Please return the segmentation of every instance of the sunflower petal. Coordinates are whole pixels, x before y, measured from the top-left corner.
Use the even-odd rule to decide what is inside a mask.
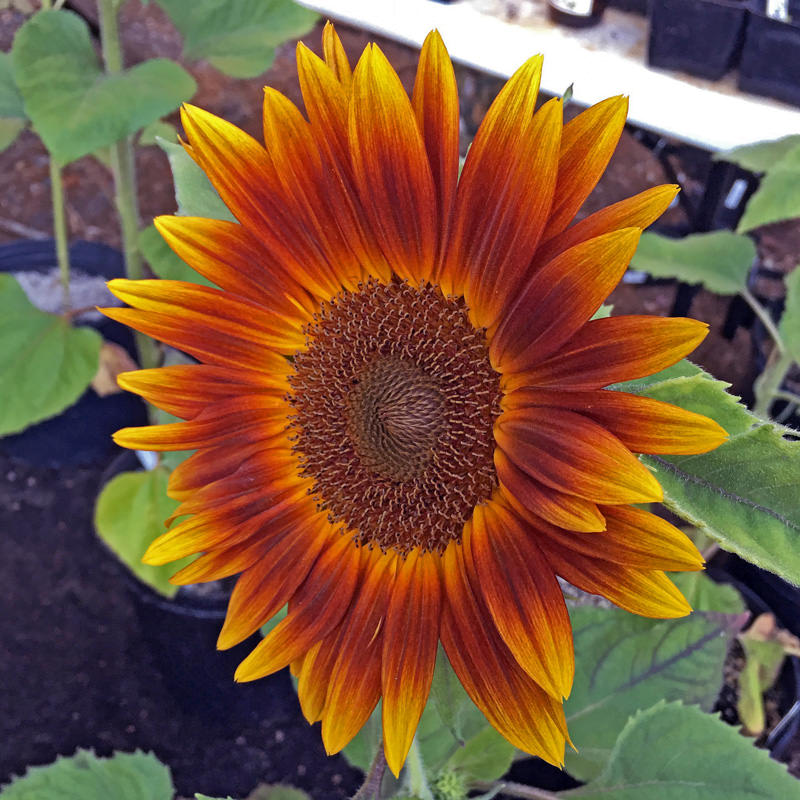
[[[414,550],[398,565],[397,574],[388,609],[383,634],[382,675],[382,712],[384,745],[388,764],[393,773],[398,776],[409,750],[430,691],[437,651],[441,605],[441,586],[436,564],[439,556]]]
[[[562,705],[543,691],[520,667],[500,637],[486,609],[480,604],[472,569],[468,574],[464,547],[453,542],[443,555],[443,573],[446,601],[443,609],[441,638],[450,663],[469,696],[496,729],[516,747],[556,765],[563,764],[565,743],[567,735]]]
[[[481,591],[502,639],[527,674],[557,701],[569,695],[574,675],[574,658],[571,627],[563,594],[555,576],[538,547],[511,512],[494,502],[475,508],[469,544]]]
[[[612,504],[660,501],[664,495],[656,478],[619,440],[599,425],[573,412],[560,409],[531,409],[512,409],[503,413],[495,425],[495,437],[499,445],[518,467],[546,485],[558,490],[595,502]]]
[[[436,193],[429,161],[410,101],[397,75],[377,45],[368,45],[355,70],[349,121],[349,138],[356,183],[363,207],[383,249],[393,268],[401,278],[417,281],[428,279],[433,269],[437,246],[436,213]]]
[[[490,357],[495,368],[503,373],[521,371],[553,354],[587,322],[621,279],[636,248],[641,232],[638,228],[627,228],[581,243],[560,255],[536,272],[511,304],[490,340]]]
[[[345,88],[349,89],[352,79],[352,72],[349,61],[341,41],[332,23],[328,21],[324,26],[322,39],[325,62]]]

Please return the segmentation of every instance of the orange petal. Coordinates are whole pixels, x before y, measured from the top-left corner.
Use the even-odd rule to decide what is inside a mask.
[[[559,701],[569,695],[574,677],[574,659],[571,624],[562,593],[555,575],[539,549],[512,512],[493,502],[475,508],[469,544],[481,591],[503,641],[527,674],[549,694]]]
[[[323,637],[338,624],[348,607],[359,577],[359,551],[348,537],[337,533],[320,555],[299,590],[291,601],[288,615],[264,638],[239,666],[235,675],[236,681],[250,681],[278,671],[308,651],[314,643]]]
[[[368,219],[393,269],[400,277],[415,281],[425,280],[431,275],[437,250],[436,193],[426,150],[408,97],[397,75],[380,49],[372,44],[367,46],[355,70],[349,121],[349,137],[356,184]]]
[[[271,543],[269,540],[265,541],[260,537],[255,538],[251,537],[229,547],[223,546],[204,553],[170,577],[170,583],[177,585],[187,585],[223,579],[244,571],[258,561],[269,548]]]
[[[633,613],[652,618],[672,618],[685,616],[691,613],[691,608],[682,594],[663,572],[655,570],[643,570],[614,563],[594,556],[588,557],[575,551],[552,546],[544,536],[537,540],[556,573],[581,590],[603,596],[620,607]],[[592,533],[591,537],[604,535]]]
[[[202,411],[206,406],[218,401],[242,395],[267,394],[283,397],[290,387],[286,380],[249,371],[197,364],[182,364],[171,366],[120,373],[117,377],[118,385],[128,391],[138,394],[157,407],[184,419],[190,419]]]
[[[509,376],[503,388],[507,391],[524,386],[556,386],[573,389],[594,389],[652,374],[674,364],[694,350],[708,333],[708,324],[688,318],[667,318],[631,315],[594,320],[587,323],[557,354],[518,375]]]
[[[715,448],[728,438],[727,433],[714,421],[704,416],[655,399],[621,392],[605,390],[584,391],[576,390],[566,391],[534,388],[517,390],[506,396],[504,403],[510,408],[526,406],[543,406],[569,409],[589,417],[608,430],[633,452],[659,454],[693,454],[707,452]]]
[[[275,541],[259,561],[240,576],[231,595],[224,624],[217,642],[218,649],[227,649],[246,639],[277,613],[289,600],[306,577],[324,545],[331,540],[331,526],[323,516],[322,522],[315,520],[307,527],[294,528],[288,535]]]
[[[409,750],[428,697],[433,676],[439,636],[439,625],[441,605],[441,588],[437,567],[438,555],[413,550],[398,566],[397,574],[387,612],[383,635],[382,674],[382,713],[384,746],[388,765],[394,774],[398,776]]]
[[[561,704],[544,692],[520,667],[500,637],[487,609],[480,603],[476,579],[471,567],[468,573],[464,548],[453,542],[443,555],[443,574],[446,600],[443,608],[441,638],[450,663],[469,696],[496,729],[517,748],[557,765],[563,765],[566,725]]]
[[[462,282],[466,284],[464,293],[475,323],[478,327],[492,327],[510,297],[514,296],[525,276],[547,220],[555,186],[562,117],[561,101],[551,99],[533,116],[541,66],[541,57],[535,57],[514,74],[495,100],[483,121],[468,154],[459,184],[455,217],[442,284],[445,291],[458,291]]]
[[[647,570],[692,571],[702,569],[704,562],[702,556],[688,537],[680,530],[665,520],[644,510],[629,506],[602,506],[607,522],[607,530],[596,535],[585,536],[547,526],[536,526],[537,542],[539,533],[546,535],[551,547],[559,547],[567,561],[572,551],[588,558],[598,558],[628,567]]]
[[[518,467],[546,485],[569,494],[574,494],[594,502],[614,504],[660,501],[664,495],[656,478],[619,440],[597,424],[573,412],[559,409],[531,409],[512,409],[503,413],[495,426],[495,438],[500,446]]]
[[[286,318],[307,321],[317,305],[303,287],[287,273],[281,261],[241,225],[230,221],[178,216],[159,216],[154,221],[155,227],[176,254],[199,273],[222,289],[249,299]]]
[[[663,185],[648,189],[636,195],[604,208],[545,241],[538,249],[536,255],[536,262],[544,264],[559,254],[581,242],[620,229],[631,227],[646,228],[656,220],[669,207],[679,190],[678,185]]]
[[[559,156],[558,177],[553,205],[543,238],[549,239],[567,226],[600,179],[609,162],[624,128],[628,107],[628,98],[620,96],[607,99],[592,106],[564,125]]]
[[[587,532],[600,531],[605,528],[605,521],[596,504],[573,495],[563,493],[544,485],[514,465],[505,453],[498,446],[494,453],[494,462],[503,495],[521,516],[529,519],[531,514],[538,516],[554,525],[571,530]]]
[[[536,272],[504,312],[503,319],[490,339],[490,357],[496,370],[503,372],[517,372],[545,359],[557,350],[587,322],[618,283],[635,251],[641,232],[638,228],[627,228],[581,243],[560,255]]]
[[[189,450],[223,444],[231,445],[239,441],[252,441],[256,439],[265,439],[280,432],[286,427],[285,402],[281,399],[266,395],[254,395],[237,397],[216,403],[206,409],[191,421],[135,428],[124,428],[114,434],[114,441],[121,446],[131,449],[146,449],[159,451],[178,450]]]
[[[459,107],[457,85],[452,64],[439,32],[434,30],[429,33],[422,47],[412,98],[412,104],[429,159],[436,189],[440,251],[448,235],[457,187],[459,158]]]
[[[302,713],[310,724],[320,721],[322,717],[331,674],[339,653],[337,645],[342,624],[336,628],[323,639],[312,646],[305,654],[299,676],[297,691]]]
[[[330,68],[345,88],[349,89],[352,79],[352,72],[349,61],[341,41],[332,23],[329,20],[324,26],[322,39],[325,61]]]
[[[330,755],[338,752],[347,745],[366,722],[381,696],[381,659],[383,648],[382,631],[393,586],[398,557],[395,553],[383,554],[376,549],[368,559],[369,563],[358,591],[346,615],[337,644],[339,654],[331,674],[322,721],[322,737],[326,752]]]

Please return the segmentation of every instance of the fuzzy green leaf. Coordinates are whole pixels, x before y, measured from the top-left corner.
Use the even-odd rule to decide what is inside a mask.
[[[33,306],[15,279],[10,274],[0,274],[0,339],[3,343],[0,358],[0,436],[18,432],[33,424],[55,416],[76,402],[89,385],[97,370],[102,339],[96,331],[85,327],[77,328],[61,316],[40,311]]]
[[[6,149],[26,126],[27,120],[21,95],[18,90],[14,78],[11,57],[9,53],[0,53],[0,151]]]
[[[567,770],[581,780],[587,780],[599,774],[629,716],[662,698],[684,700],[710,708],[718,693],[728,637],[736,627],[737,617],[712,612],[698,611],[686,618],[662,621],[643,618],[615,609],[581,606],[570,609],[575,641],[576,673],[572,694],[564,705],[571,736],[579,752],[566,751]]]
[[[757,748],[734,728],[697,708],[662,701],[630,719],[619,737],[601,774],[586,786],[558,794],[567,800],[704,800],[800,800],[800,783],[789,774],[785,766],[771,759],[767,751]]]
[[[198,273],[182,260],[169,246],[153,224],[140,232],[138,241],[141,252],[152,270],[157,276],[164,279],[186,281],[208,286],[214,285]]]
[[[711,453],[691,456],[645,456],[641,459],[652,469],[664,489],[666,506],[710,536],[725,549],[777,574],[796,585],[800,585],[800,491],[800,442],[786,440],[776,426],[763,424],[731,438]]]
[[[112,800],[172,800],[174,792],[169,768],[160,762],[153,754],[139,751],[132,753],[115,753],[111,758],[99,758],[91,751],[79,750],[71,758],[60,757],[52,764],[42,767],[31,767],[24,776],[16,779],[0,792],[0,800]]]
[[[12,51],[15,79],[24,102],[25,111],[54,159],[62,165],[116,142],[172,111],[194,94],[196,85],[192,77],[179,65],[167,59],[152,59],[115,75],[108,75],[102,70],[85,22],[73,12],[51,10],[37,13],[20,28],[15,38]]]
[[[482,730],[459,747],[447,761],[444,768],[460,772],[467,781],[490,781],[498,779],[510,769],[516,750],[513,746],[492,727],[487,725]]]
[[[157,137],[157,142],[168,157],[173,177],[176,202],[178,206],[177,215],[193,216],[234,221],[234,218],[205,174],[187,153],[182,145],[170,142]]]
[[[715,154],[713,160],[722,160],[737,164],[744,169],[754,172],[766,172],[786,155],[800,145],[800,135],[790,135],[776,140],[764,141],[735,148],[731,150]]]
[[[788,350],[796,362],[800,363],[800,268],[796,268],[785,278],[786,288],[786,299],[784,311],[780,319],[779,329],[784,342]]]
[[[177,587],[169,583],[169,578],[183,566],[191,561],[191,557],[162,566],[143,564],[141,558],[153,540],[166,531],[165,522],[179,504],[167,496],[166,492],[169,473],[162,465],[150,471],[126,472],[116,476],[101,490],[95,509],[94,524],[99,536],[123,563],[141,580],[163,595],[170,597],[176,593]]]
[[[289,0],[197,0],[189,5],[183,0],[158,0],[184,38],[183,51],[187,59],[207,59],[219,70],[235,78],[252,78],[266,71],[272,63],[277,46],[288,39],[302,36],[309,32],[318,18],[317,14]]]
[[[767,224],[800,217],[800,145],[790,150],[778,161],[772,165],[767,173],[762,179],[759,187],[749,200],[737,230],[741,232],[746,232]]]
[[[721,294],[734,294],[746,287],[747,276],[756,256],[755,244],[747,237],[727,231],[692,234],[680,239],[673,239],[650,233],[644,233],[632,261],[632,266],[655,277],[675,278],[690,284],[700,283],[710,291]]]

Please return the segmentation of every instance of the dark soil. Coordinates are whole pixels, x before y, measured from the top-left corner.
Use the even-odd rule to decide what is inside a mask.
[[[285,682],[275,684],[272,708],[226,721],[211,717],[199,704],[195,711],[181,706],[164,682],[141,628],[122,567],[95,541],[91,513],[104,464],[59,472],[12,461],[0,456],[0,660],[0,784],[29,765],[44,764],[79,747],[93,747],[104,756],[115,750],[151,749],[172,769],[178,792],[189,797],[199,791],[214,796],[244,796],[260,782],[287,781],[310,791],[315,798],[337,798],[351,795],[360,777],[341,757],[325,757],[318,730],[306,725]],[[0,158],[0,243],[26,237],[48,237],[52,226],[46,153],[33,133],[27,131]],[[204,63],[184,64],[200,87],[193,102],[227,118],[255,135],[260,135],[262,86],[269,83],[300,103],[292,42],[281,48],[270,72],[253,80],[233,81]],[[93,158],[82,159],[64,170],[70,236],[119,246],[120,238],[113,207],[113,185],[107,169]],[[732,383],[735,392],[748,395],[756,371],[751,331],[740,326],[728,340],[722,334],[731,299],[700,292],[692,299],[689,314],[711,323],[711,333],[693,357],[715,375]],[[658,159],[627,131],[607,173],[583,210],[584,214],[668,179]],[[130,1],[123,9],[124,46],[128,65],[153,56],[180,57],[180,40],[157,5]],[[154,146],[136,151],[142,222],[175,209],[171,177],[165,156]],[[611,297],[618,313],[670,314],[676,298],[676,285],[623,285]],[[789,223],[762,230],[758,246],[765,264],[779,273],[794,268],[800,248],[800,225]],[[465,146],[501,83],[459,67]],[[383,39],[380,43],[408,88],[413,84],[417,52]],[[7,50],[23,16],[12,10],[0,10],[0,48]],[[354,59],[371,36],[339,25],[346,48]],[[761,277],[755,291],[780,304],[782,282]],[[678,227],[687,221],[677,207],[665,215],[664,224]],[[319,53],[321,24],[304,41]],[[92,2],[74,2],[91,12]]]

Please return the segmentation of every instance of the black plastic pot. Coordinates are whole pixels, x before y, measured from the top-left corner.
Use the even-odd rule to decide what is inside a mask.
[[[34,425],[21,432],[0,439],[0,449],[6,454],[40,466],[79,466],[106,461],[117,448],[110,437],[118,428],[147,424],[146,408],[141,399],[126,392],[100,397],[90,386],[77,402],[58,416]],[[0,272],[50,272],[56,263],[55,248],[52,240],[18,242],[0,247]],[[78,242],[70,247],[71,266],[74,271],[110,279],[124,275],[123,256],[116,250],[100,243]],[[134,358],[135,354],[133,335],[127,327],[106,318],[78,323],[92,326],[107,340],[119,344]]]
[[[783,22],[766,16],[764,0],[755,0],[751,10],[739,69],[739,87],[745,91],[767,96],[800,106],[800,7],[791,4],[789,13],[793,12],[793,21]]]
[[[746,4],[737,0],[650,0],[649,12],[650,22],[650,34],[648,50],[648,63],[652,66],[673,70],[679,70],[707,79],[715,80],[720,78],[737,63],[742,47],[746,15]]]
[[[216,650],[216,641],[225,617],[231,584],[227,581],[181,587],[174,598],[166,598],[125,569],[125,579],[145,641],[155,666],[161,674],[165,685],[182,710],[212,722],[230,724],[268,718],[272,721],[297,714],[297,700],[288,669],[251,683],[237,684],[233,677],[237,666],[262,639],[257,633],[235,647],[225,651]],[[114,459],[101,476],[100,487],[122,472],[139,470],[143,467],[134,452],[124,450]]]

